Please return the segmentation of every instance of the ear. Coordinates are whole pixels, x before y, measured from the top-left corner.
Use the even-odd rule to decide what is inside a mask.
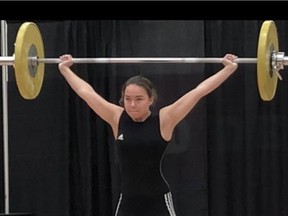
[[[154,97],[152,95],[149,99],[150,103],[150,107],[154,102]]]

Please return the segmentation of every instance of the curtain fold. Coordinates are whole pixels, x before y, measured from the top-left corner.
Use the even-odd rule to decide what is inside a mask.
[[[288,190],[284,183],[287,178],[287,160],[285,156],[287,152],[287,143],[285,129],[287,114],[281,109],[287,106],[285,98],[287,93],[283,88],[278,86],[275,98],[269,102],[264,102],[258,94],[256,65],[244,65],[240,64],[236,75],[230,78],[228,82],[224,84],[220,90],[213,93],[208,99],[208,139],[209,159],[208,163],[209,197],[209,215],[262,215],[287,215],[287,209],[286,204],[288,198],[282,195]],[[223,55],[223,51],[235,53],[241,57],[257,57],[257,50],[258,38],[262,21],[242,20],[236,21],[207,21],[205,26],[207,39],[205,43],[207,56]],[[279,32],[284,32],[287,24],[283,21],[275,21]],[[286,50],[281,44],[283,39],[279,33],[280,48]],[[212,65],[209,70],[217,66]]]

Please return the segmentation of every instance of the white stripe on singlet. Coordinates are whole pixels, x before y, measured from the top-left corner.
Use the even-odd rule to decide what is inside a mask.
[[[121,192],[119,199],[116,210],[115,216],[117,216],[120,206],[122,198],[122,194]]]
[[[172,196],[171,192],[167,192],[169,193],[164,194],[164,198],[165,200],[166,206],[170,215],[171,216],[176,216],[175,210],[174,208]],[[122,194],[121,192],[119,199],[116,210],[115,216],[117,216],[121,203],[122,199]]]
[[[172,196],[171,192],[166,193],[168,194],[164,194],[164,197],[166,205],[170,215],[172,216],[176,216],[176,214],[174,208]]]

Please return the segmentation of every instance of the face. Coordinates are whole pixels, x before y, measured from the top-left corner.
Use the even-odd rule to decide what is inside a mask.
[[[138,121],[145,120],[150,113],[150,109],[149,108],[150,106],[153,102],[153,98],[149,96],[144,88],[135,84],[131,84],[126,87],[124,94],[124,107],[126,111],[133,120]]]

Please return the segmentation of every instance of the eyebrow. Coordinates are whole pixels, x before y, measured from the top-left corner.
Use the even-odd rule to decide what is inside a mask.
[[[133,97],[138,98],[144,98],[146,96],[142,95],[131,96],[129,95],[125,95],[125,98],[129,98]]]

